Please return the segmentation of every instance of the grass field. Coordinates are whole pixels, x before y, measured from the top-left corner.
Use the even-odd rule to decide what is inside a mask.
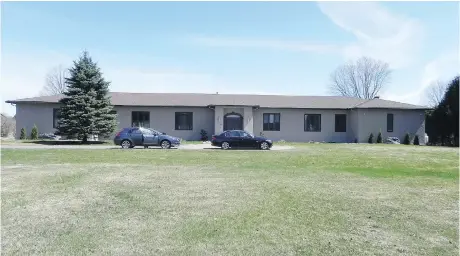
[[[459,236],[458,229],[458,199],[459,158],[458,149],[393,145],[325,144],[297,144],[295,150],[288,151],[156,150],[139,150],[3,149],[1,153],[2,161],[2,255],[28,255],[32,254],[61,255],[109,254],[116,255],[458,255]]]
[[[81,145],[88,146],[86,145],[99,146],[97,145],[103,146],[114,145],[114,142],[112,140],[90,141],[84,144],[81,141],[75,140],[22,140],[7,139],[5,140],[0,140],[0,145],[13,145],[17,146],[22,145],[70,145],[74,146]],[[200,144],[204,142],[200,141],[186,141],[184,140],[180,143],[185,144]]]

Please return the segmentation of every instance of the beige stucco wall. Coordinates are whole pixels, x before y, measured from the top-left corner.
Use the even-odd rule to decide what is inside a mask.
[[[416,133],[419,137],[420,144],[425,144],[425,112],[422,110],[403,110],[381,109],[357,109],[358,123],[358,138],[359,142],[367,142],[371,131],[374,135],[374,140],[376,139],[379,132],[381,131],[384,142],[387,137],[398,137],[402,142],[406,133],[410,134],[412,138]],[[393,132],[387,132],[387,113],[391,113],[394,115],[393,128]]]
[[[117,106],[116,109],[118,115],[119,127],[131,127],[131,111],[150,111],[150,127],[173,136],[175,136],[187,140],[199,140],[201,136],[200,133],[201,129],[207,130],[208,136],[213,135],[214,123],[214,110],[208,108],[178,107],[127,107]],[[175,112],[193,112],[193,130],[175,130]]]
[[[118,124],[116,131],[120,130],[123,127],[131,127],[131,111],[150,111],[150,127],[174,136],[187,140],[199,140],[201,129],[207,130],[209,136],[212,135],[214,127],[214,111],[208,108],[196,108],[162,107],[129,107],[117,106],[113,108],[117,111],[117,120]],[[25,127],[29,136],[34,123],[36,124],[40,133],[54,133],[53,122],[53,108],[58,108],[59,104],[16,104],[16,137],[19,138],[21,128]],[[175,130],[175,112],[193,112],[193,130]]]
[[[221,106],[215,106],[214,113],[214,131],[209,134],[210,135],[219,134],[223,132],[223,127],[224,119],[223,121],[224,112],[224,108]]]
[[[277,109],[261,108],[254,111],[254,134],[259,136],[261,132],[267,137],[275,141],[280,140],[302,142],[314,141],[323,142],[321,141],[330,142],[353,142],[350,135],[350,118],[347,110],[326,110],[304,109]],[[280,131],[263,131],[263,113],[280,113]],[[304,114],[321,114],[321,132],[304,132]],[[335,132],[335,114],[347,114],[347,132]]]
[[[53,127],[53,109],[60,106],[57,104],[16,104],[16,138],[19,139],[21,129],[26,127],[27,137],[30,137],[30,133],[34,124],[37,126],[39,133],[54,133],[55,129]]]
[[[200,140],[200,129],[206,130],[209,135],[221,133],[223,126],[223,116],[227,113],[236,112],[242,114],[244,118],[244,129],[256,135],[260,135],[261,131],[267,137],[276,141],[280,140],[304,142],[312,141],[339,142],[353,142],[356,137],[359,142],[366,143],[369,135],[372,131],[375,137],[381,129],[384,141],[388,136],[398,137],[402,141],[406,132],[413,134],[418,134],[421,144],[425,144],[425,116],[423,110],[327,110],[301,109],[275,109],[263,108],[254,110],[250,107],[234,108],[228,108],[224,106],[216,106],[214,110],[202,107],[189,108],[185,107],[130,107],[116,106],[118,126],[116,130],[131,126],[131,111],[150,111],[150,127],[187,140]],[[40,133],[53,133],[53,108],[57,108],[59,104],[29,104],[24,103],[16,105],[16,137],[19,138],[21,128],[25,127],[29,137],[32,126],[36,124]],[[182,130],[175,131],[175,112],[193,112],[193,131]],[[304,117],[305,113],[316,114],[321,114],[321,132],[304,132]],[[280,113],[280,131],[263,131],[263,113]],[[347,133],[335,133],[335,114],[347,114]],[[386,113],[394,113],[394,132],[388,133],[386,129]]]
[[[358,120],[358,114],[357,110],[351,110],[347,113],[349,113],[350,129],[349,135],[353,142],[356,140],[354,139],[358,140],[359,131]]]
[[[253,119],[253,108],[251,107],[244,107],[243,112],[243,129],[248,132],[251,133],[253,133],[254,124]]]

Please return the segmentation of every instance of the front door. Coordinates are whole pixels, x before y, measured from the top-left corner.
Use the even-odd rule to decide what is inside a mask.
[[[235,113],[231,113],[224,116],[224,130],[242,130],[243,128],[243,117],[239,114]]]

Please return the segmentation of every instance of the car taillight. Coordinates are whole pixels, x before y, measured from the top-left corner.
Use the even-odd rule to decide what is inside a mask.
[[[117,137],[120,136],[121,132],[120,130],[116,135]]]
[[[215,140],[217,138],[214,136],[212,136],[212,140]]]

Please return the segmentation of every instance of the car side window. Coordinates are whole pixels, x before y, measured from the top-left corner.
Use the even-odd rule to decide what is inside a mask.
[[[231,137],[241,137],[241,135],[239,131],[231,131],[230,134]]]
[[[143,129],[142,132],[142,134],[147,135],[153,135],[153,132],[152,131],[147,129]]]
[[[139,129],[135,128],[136,129],[133,129],[129,132],[132,134],[141,134],[141,131]]]
[[[240,132],[241,137],[250,137],[248,133],[244,132]]]

